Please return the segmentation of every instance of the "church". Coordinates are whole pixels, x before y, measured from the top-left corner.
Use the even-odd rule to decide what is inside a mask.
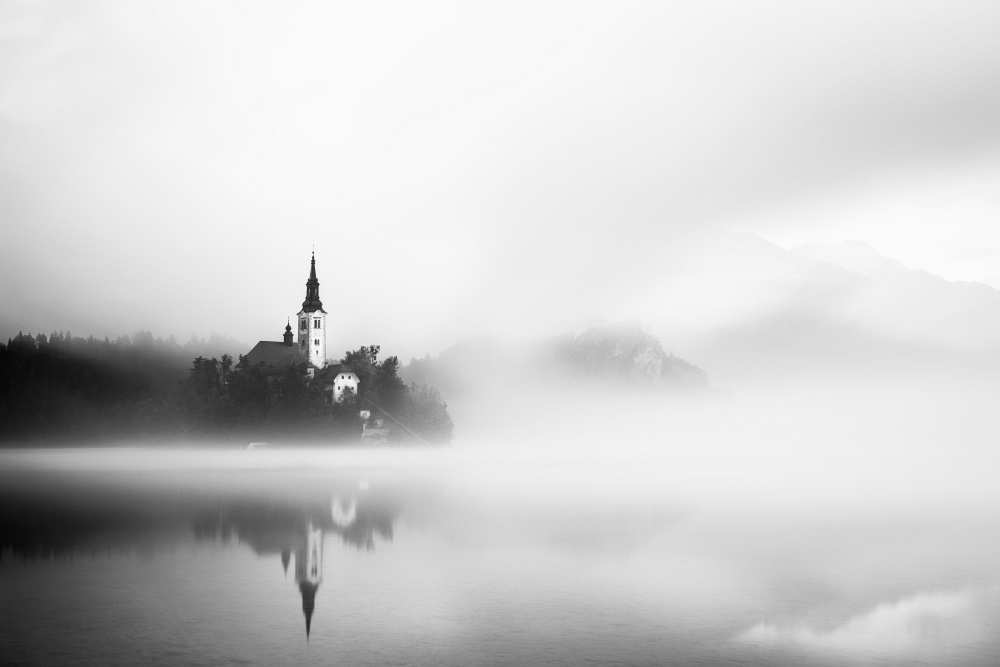
[[[307,364],[307,371],[313,380],[324,382],[324,391],[329,397],[330,403],[340,403],[349,394],[357,395],[359,391],[359,378],[353,369],[327,364],[327,314],[320,299],[315,256],[314,252],[311,259],[309,276],[306,282],[305,298],[297,315],[297,336],[293,334],[290,319],[286,324],[282,341],[259,341],[243,359],[248,367],[258,367],[267,376],[277,376],[282,374],[291,366]]]

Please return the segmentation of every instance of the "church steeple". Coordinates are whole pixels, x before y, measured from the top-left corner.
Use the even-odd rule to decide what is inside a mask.
[[[315,254],[313,251],[311,262],[310,275],[306,284],[306,297],[302,305],[302,311],[309,313],[323,310],[323,306],[319,296],[319,282],[316,275]]]
[[[310,275],[306,283],[306,297],[298,314],[298,343],[307,354],[308,361],[314,369],[323,368],[326,364],[326,314],[319,296],[319,283],[316,273],[315,251],[311,259]]]
[[[286,326],[283,338],[284,345],[289,346],[293,346],[293,338],[294,338],[290,324],[290,320],[286,321]]]

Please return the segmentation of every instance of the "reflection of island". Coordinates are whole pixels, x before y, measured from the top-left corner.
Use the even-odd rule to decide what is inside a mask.
[[[194,523],[195,535],[200,539],[226,539],[233,537],[248,545],[259,555],[278,555],[286,575],[294,553],[294,578],[301,595],[307,639],[310,635],[316,595],[323,578],[324,556],[324,541],[328,535],[339,535],[344,543],[360,549],[374,550],[376,536],[390,542],[393,536],[393,524],[398,512],[398,506],[393,500],[368,491],[365,486],[360,491],[336,494],[326,503],[288,504],[255,500],[229,502],[199,516]]]
[[[269,493],[258,489],[225,492],[185,493],[70,484],[46,478],[45,482],[8,477],[0,480],[0,564],[8,559],[27,560],[72,557],[78,554],[98,555],[115,551],[153,553],[168,544],[190,540],[192,525],[196,540],[237,540],[261,555],[279,557],[287,577],[294,556],[294,579],[301,595],[308,638],[317,593],[323,580],[325,542],[338,536],[344,544],[367,551],[374,550],[377,539],[390,542],[403,497],[398,489],[372,488],[365,482],[341,480],[274,487]]]

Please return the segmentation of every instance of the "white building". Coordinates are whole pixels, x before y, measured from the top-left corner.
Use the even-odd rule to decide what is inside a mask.
[[[339,403],[343,401],[347,390],[350,390],[354,396],[358,396],[360,382],[359,378],[354,372],[342,369],[334,376],[333,381],[327,388],[331,392],[333,402]]]
[[[310,274],[306,284],[307,288],[306,297],[298,314],[298,342],[311,365],[316,368],[322,368],[326,363],[326,314],[319,296],[319,282],[316,275],[315,254],[312,254]]]
[[[319,297],[319,283],[316,273],[315,253],[312,254],[309,277],[306,283],[306,296],[297,315],[297,338],[288,324],[282,341],[260,341],[251,349],[246,358],[248,366],[260,367],[267,376],[277,376],[287,371],[289,367],[308,362],[308,376],[322,385],[327,403],[331,405],[343,402],[348,395],[360,396],[360,377],[351,368],[327,364],[327,314]]]
[[[282,341],[259,341],[250,351],[247,356],[247,365],[252,366],[262,366],[268,375],[277,375],[282,373],[290,366],[308,362],[310,378],[315,371],[324,368],[327,363],[327,343],[326,339],[327,315],[319,296],[319,282],[316,275],[315,255],[313,252],[309,277],[306,283],[306,297],[297,316],[297,345],[290,324],[286,328]]]

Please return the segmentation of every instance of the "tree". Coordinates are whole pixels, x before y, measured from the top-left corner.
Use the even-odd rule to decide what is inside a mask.
[[[407,408],[405,412],[410,428],[419,436],[430,442],[445,442],[451,439],[453,431],[453,423],[447,411],[447,406],[436,389],[427,385],[419,385],[411,384],[408,389],[407,396]]]
[[[398,374],[399,364],[397,356],[391,356],[384,360],[376,369],[375,386],[380,403],[384,409],[393,413],[401,412],[405,404],[407,391],[407,387]]]

